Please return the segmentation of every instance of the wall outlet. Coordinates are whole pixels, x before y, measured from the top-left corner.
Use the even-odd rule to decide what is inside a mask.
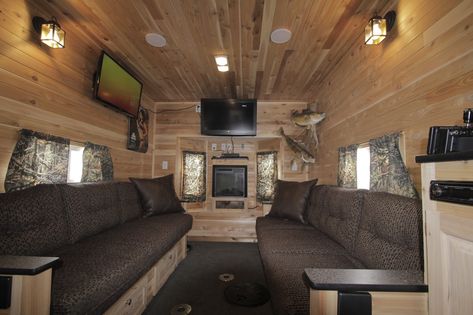
[[[245,144],[243,142],[240,146],[241,149],[243,150],[245,148]]]
[[[163,170],[167,170],[168,168],[168,161],[164,160],[163,162],[162,160],[162,168]]]
[[[222,151],[226,151],[226,144],[224,143],[221,144],[221,149]]]
[[[211,149],[212,151],[216,151],[217,149],[217,144],[216,143],[212,143],[211,145]]]
[[[195,108],[195,111],[198,113],[202,112],[201,111],[201,105],[199,104],[197,104]]]
[[[297,162],[293,161],[292,163],[291,161],[291,171],[295,172],[298,171],[298,166]]]

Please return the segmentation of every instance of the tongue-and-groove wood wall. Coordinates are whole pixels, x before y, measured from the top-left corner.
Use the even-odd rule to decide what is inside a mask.
[[[152,151],[146,154],[136,153],[126,149],[127,120],[125,116],[104,107],[98,102],[92,99],[92,77],[97,65],[99,55],[104,46],[91,40],[79,32],[66,32],[66,49],[60,50],[51,49],[39,43],[38,35],[33,31],[31,20],[34,15],[49,17],[50,13],[40,1],[2,1],[0,3],[0,191],[4,190],[4,180],[10,157],[18,137],[18,131],[23,128],[30,129],[80,141],[87,141],[110,146],[117,180],[126,179],[130,176],[139,177],[151,177]],[[144,106],[152,108],[154,104],[147,95],[146,90],[142,101]],[[66,30],[71,28],[70,20],[61,20],[61,25]]]
[[[317,109],[327,113],[326,118],[319,127],[320,148],[317,165],[311,169],[311,177],[317,177],[321,183],[336,184],[338,147],[356,143],[361,143],[390,132],[403,131],[405,138],[406,165],[420,193],[420,165],[415,163],[415,156],[425,154],[426,150],[429,127],[435,125],[463,125],[462,116],[464,107],[473,107],[473,0],[401,0],[392,2],[391,8],[397,11],[396,25],[386,41],[377,46],[364,46],[361,31],[353,45],[340,50],[334,57],[338,62],[321,74],[324,78],[315,89],[314,99]],[[344,42],[336,42],[335,46],[343,47]]]

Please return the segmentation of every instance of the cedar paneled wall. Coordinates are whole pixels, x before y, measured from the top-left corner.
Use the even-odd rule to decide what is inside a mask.
[[[291,171],[290,167],[291,161],[295,156],[280,136],[278,131],[281,126],[288,135],[298,135],[304,130],[294,125],[290,120],[291,112],[295,110],[299,111],[308,107],[306,102],[258,102],[257,137],[234,137],[235,152],[249,157],[249,160],[211,160],[211,156],[220,155],[220,151],[212,151],[211,143],[217,144],[217,149],[221,150],[221,144],[231,144],[231,137],[209,137],[200,135],[200,118],[194,107],[199,101],[189,102],[156,103],[155,142],[155,151],[153,171],[153,177],[175,173],[176,190],[180,192],[181,158],[182,150],[190,150],[207,152],[207,201],[203,203],[185,203],[184,205],[194,218],[193,228],[189,235],[192,239],[207,240],[238,241],[255,241],[255,218],[262,215],[269,210],[269,206],[262,207],[256,203],[255,179],[256,174],[255,157],[257,151],[278,150],[281,168],[279,174],[281,179],[299,181],[308,179],[308,167],[301,168],[300,160],[298,160],[298,171]],[[225,209],[214,209],[211,186],[212,165],[217,163],[248,165],[248,196],[245,210]],[[162,169],[163,160],[168,162],[168,169]]]
[[[405,136],[406,163],[419,191],[421,186],[420,167],[415,161],[415,155],[425,154],[429,127],[433,125],[449,125],[462,124],[462,112],[464,108],[473,106],[473,1],[445,0],[402,0],[389,2],[388,7],[377,12],[383,13],[391,8],[397,11],[396,25],[386,41],[377,46],[365,46],[362,41],[363,25],[355,44],[331,57],[334,63],[322,73],[323,79],[315,89],[316,93],[314,107],[327,114],[326,119],[318,127],[320,144],[317,164],[311,168],[311,177],[318,178],[321,183],[336,184],[338,147],[356,143],[363,143],[372,138],[396,131],[403,131]]]
[[[107,48],[92,41],[75,28],[73,21],[58,16],[61,25],[66,31],[66,48],[54,50],[40,44],[38,36],[33,30],[31,20],[33,16],[38,15],[49,18],[51,14],[46,1],[11,1],[1,0],[0,5],[0,191],[4,190],[4,180],[10,157],[18,137],[18,131],[22,128],[30,129],[68,138],[78,141],[88,141],[109,146],[113,159],[116,179],[126,179],[130,176],[151,177],[153,134],[150,140],[151,146],[147,155],[126,150],[127,119],[125,116],[103,106],[92,98],[92,76],[96,68],[100,51]],[[144,94],[142,102],[145,107],[151,108],[155,105]],[[151,119],[151,131],[155,120]]]

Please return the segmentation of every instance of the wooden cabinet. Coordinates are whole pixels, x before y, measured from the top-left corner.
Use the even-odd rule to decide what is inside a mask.
[[[431,200],[429,193],[430,184],[432,180],[446,180],[473,181],[473,160],[468,161],[422,163],[422,193],[424,217],[425,278],[429,286],[429,315],[468,315],[473,314],[473,206],[463,205]]]

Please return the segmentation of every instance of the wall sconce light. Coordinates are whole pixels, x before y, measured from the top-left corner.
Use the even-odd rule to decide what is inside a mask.
[[[227,56],[223,55],[218,55],[220,56],[215,56],[215,61],[217,65],[218,71],[222,72],[226,72],[229,71],[228,58]]]
[[[36,32],[40,34],[41,42],[52,48],[65,48],[65,32],[60,26],[54,16],[50,21],[47,21],[41,17],[35,16],[33,19],[33,25]]]
[[[365,45],[376,45],[382,42],[386,38],[387,34],[392,28],[394,25],[396,17],[395,11],[389,11],[383,18],[379,16],[374,16],[376,17],[371,18],[368,24],[365,28]]]

